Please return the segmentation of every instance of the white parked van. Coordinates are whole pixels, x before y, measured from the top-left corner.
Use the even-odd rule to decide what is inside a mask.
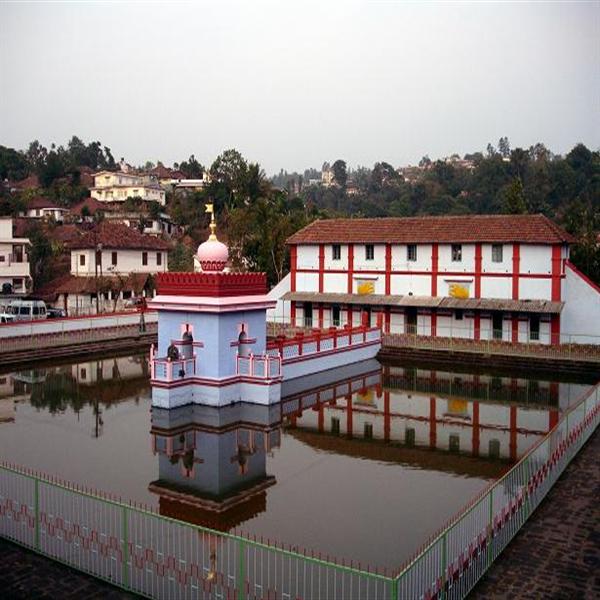
[[[15,320],[18,321],[45,319],[47,318],[47,311],[45,302],[41,300],[25,299],[17,299],[12,300],[6,311],[9,314],[13,315]]]

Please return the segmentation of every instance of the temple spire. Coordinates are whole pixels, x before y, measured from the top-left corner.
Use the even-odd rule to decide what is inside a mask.
[[[211,220],[209,226],[211,232],[208,239],[212,241],[217,240],[216,231],[217,224],[216,223],[214,211],[214,206],[213,202],[206,203],[206,208],[205,212],[211,214]]]

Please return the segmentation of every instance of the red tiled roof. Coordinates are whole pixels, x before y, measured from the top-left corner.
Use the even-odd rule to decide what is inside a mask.
[[[50,239],[61,242],[68,245],[71,242],[75,240],[80,236],[80,232],[79,228],[75,225],[71,224],[63,224],[55,227],[47,231],[47,234]]]
[[[92,277],[68,275],[62,276],[48,283],[37,291],[36,295],[46,298],[52,298],[59,294],[74,294],[95,293],[97,290],[102,292],[110,290],[119,291],[123,290],[132,291],[137,294],[141,293],[145,286],[149,276],[147,273],[131,273],[124,278],[120,278],[113,276]]]
[[[62,208],[64,211],[64,207],[60,207],[55,203],[47,198],[41,197],[36,197],[32,199],[27,203],[27,209],[39,209],[43,208],[60,209]]]
[[[91,229],[81,231],[80,237],[69,244],[71,249],[85,249],[96,248],[99,243],[106,249],[119,249],[168,250],[171,246],[161,239],[154,236],[143,234],[135,229],[122,224],[109,222],[102,222]]]
[[[31,175],[26,178],[22,180],[18,181],[11,182],[11,187],[19,190],[34,189],[41,188],[40,183],[38,177],[35,175]]]
[[[71,213],[76,215],[80,215],[83,208],[85,205],[87,207],[90,215],[94,214],[98,211],[102,211],[107,212],[113,210],[111,203],[105,202],[100,201],[92,197],[88,197],[79,202],[72,207],[70,211]]]
[[[514,242],[552,244],[559,243],[573,243],[575,239],[552,221],[543,215],[468,215],[464,216],[434,216],[428,217],[316,220],[287,239],[287,244],[340,243],[418,243],[439,242],[443,243],[464,242],[492,242],[505,243]]]

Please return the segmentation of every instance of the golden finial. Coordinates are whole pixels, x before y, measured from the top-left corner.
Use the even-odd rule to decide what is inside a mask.
[[[211,214],[211,220],[209,226],[211,232],[209,236],[209,240],[217,240],[216,233],[216,226],[217,228],[214,212],[214,206],[213,201],[205,204],[206,208],[205,212]]]

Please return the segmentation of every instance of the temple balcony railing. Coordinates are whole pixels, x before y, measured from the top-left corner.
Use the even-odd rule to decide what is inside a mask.
[[[356,346],[371,342],[381,341],[381,329],[377,327],[370,327],[362,325],[355,327],[346,327],[339,329],[332,327],[326,330],[314,330],[310,332],[297,332],[295,336],[291,338],[280,336],[267,344],[267,354],[277,354],[281,356],[284,363],[287,359]]]
[[[237,375],[262,379],[275,379],[282,376],[282,359],[279,354],[269,353],[257,355],[251,354],[247,356],[237,355]]]
[[[153,381],[171,382],[194,376],[196,375],[196,355],[189,357],[184,357],[176,359],[172,359],[168,357],[155,357],[155,347],[152,346],[150,355],[151,377]]]

